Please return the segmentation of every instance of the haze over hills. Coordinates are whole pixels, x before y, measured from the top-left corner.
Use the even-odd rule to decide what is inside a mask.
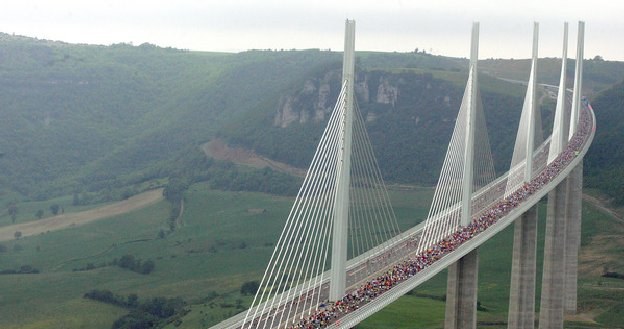
[[[0,164],[3,186],[28,198],[43,199],[58,195],[89,192],[96,193],[96,200],[112,199],[137,192],[142,182],[179,175],[201,156],[200,145],[218,136],[231,143],[249,148],[269,158],[305,168],[336,97],[340,77],[341,53],[314,50],[274,52],[270,51],[252,51],[236,54],[190,52],[145,44],[138,46],[123,44],[108,46],[75,45],[1,34],[0,42],[0,149],[5,155]],[[435,182],[457,111],[466,75],[466,60],[419,53],[364,53],[358,53],[358,105],[368,121],[368,128],[384,175],[388,181],[431,185]],[[481,90],[497,171],[506,172],[524,91],[522,86],[494,79],[487,74],[520,80],[528,71],[528,60],[484,60],[480,63],[483,73]],[[594,94],[624,78],[624,63],[590,60],[585,63],[585,85],[589,94]],[[544,82],[556,83],[560,63],[554,59],[542,59],[539,66]],[[544,128],[548,131],[554,103],[546,99],[543,105]],[[207,163],[203,170],[215,165]]]

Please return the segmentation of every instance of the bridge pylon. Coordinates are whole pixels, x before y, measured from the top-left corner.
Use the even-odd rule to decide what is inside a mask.
[[[567,74],[567,59],[568,37],[568,24],[566,21],[564,24],[563,46],[561,70],[561,73],[554,119],[551,141],[549,147],[549,152],[547,162],[550,163],[565,149],[568,140],[570,117],[570,111],[567,106],[567,90],[566,86]]]
[[[337,175],[337,184],[334,208],[334,218],[332,242],[330,289],[329,301],[340,301],[345,294],[346,284],[346,271],[348,228],[349,208],[349,197],[353,119],[354,108],[355,48],[355,20],[345,20],[345,34],[342,81],[345,86],[345,109],[343,119],[343,126],[341,143],[342,147],[339,155],[339,171]]]
[[[514,224],[514,233],[508,321],[508,329],[519,329],[534,328],[535,306],[536,264],[537,226],[538,210],[536,205],[522,215]],[[539,28],[539,24],[535,21],[533,30],[532,63],[526,96],[516,141],[516,145],[510,171],[512,173],[514,168],[523,160],[519,154],[525,153],[525,163],[522,182],[527,183],[533,178],[533,164],[536,130],[542,128],[537,126],[539,112],[537,108],[536,95]],[[510,185],[508,177],[508,187],[515,186],[515,182]]]
[[[539,328],[563,328],[565,312],[576,312],[578,252],[580,241],[582,182],[582,161],[557,187],[548,194],[547,218],[545,235],[544,258],[540,311]],[[578,31],[577,54],[573,95],[570,118],[568,140],[572,138],[578,126],[579,119],[582,77],[584,22],[579,22]]]
[[[565,283],[564,312],[573,314],[577,312],[578,255],[580,246],[581,228],[582,180],[583,182],[583,163],[581,162],[571,173],[568,179],[568,206],[567,210],[566,245],[566,265],[565,270],[566,274]],[[584,22],[580,21],[578,25],[577,55],[571,121],[569,139],[576,131],[580,114],[582,87],[583,64],[584,42]]]
[[[478,284],[478,249],[475,249],[448,268],[447,287],[445,313],[445,329],[465,329],[476,328],[477,318],[476,310],[477,306]],[[466,119],[463,174],[462,181],[461,213],[460,224],[465,227],[471,222],[472,210],[473,177],[474,163],[474,141],[477,110],[478,88],[478,56],[479,34],[479,22],[474,22],[472,27],[470,64],[468,84],[464,97],[468,96]]]

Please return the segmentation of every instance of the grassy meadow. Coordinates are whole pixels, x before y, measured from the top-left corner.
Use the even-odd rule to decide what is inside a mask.
[[[106,289],[123,296],[135,293],[143,300],[157,296],[180,297],[189,303],[189,312],[176,325],[170,324],[167,328],[205,328],[241,311],[251,303],[251,296],[241,296],[239,289],[243,282],[260,279],[291,206],[292,198],[258,193],[216,191],[201,183],[192,186],[186,193],[185,209],[180,227],[161,238],[159,232],[168,230],[169,203],[161,202],[131,213],[68,229],[1,243],[7,248],[0,255],[0,269],[17,269],[26,264],[40,270],[41,274],[19,275],[0,275],[0,328],[110,328],[115,319],[127,313],[125,309],[85,299],[82,294],[93,289]],[[586,204],[583,208],[583,245],[579,291],[581,312],[596,320],[595,327],[616,326],[624,321],[621,310],[624,293],[624,280],[600,278],[605,263],[611,270],[624,272],[623,246],[616,237],[624,235],[624,225]],[[479,322],[489,328],[505,327],[508,297],[513,230],[509,228],[480,248],[479,300],[483,309],[479,314]],[[438,299],[444,295],[446,275],[442,273],[358,326],[358,328],[441,328],[444,314],[444,303]],[[393,187],[390,193],[401,228],[406,229],[426,217],[432,193],[431,188],[409,188]],[[127,253],[144,261],[150,259],[155,262],[155,270],[147,276],[107,264]],[[569,326],[577,328],[593,328],[588,322],[568,321]],[[541,204],[540,238],[543,233],[545,206]],[[538,247],[538,269],[541,269],[541,251],[543,247],[541,242]],[[86,267],[90,262],[95,269],[81,271],[73,270]],[[589,257],[598,252],[601,257]]]

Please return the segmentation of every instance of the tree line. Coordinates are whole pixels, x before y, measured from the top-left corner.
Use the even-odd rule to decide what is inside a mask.
[[[155,328],[172,321],[172,318],[179,318],[188,312],[186,308],[186,302],[179,298],[154,297],[143,301],[140,300],[138,295],[134,293],[129,294],[126,296],[118,295],[109,290],[103,290],[93,289],[83,295],[83,298],[97,301],[124,308],[129,309],[130,313],[115,320],[112,326],[113,329],[132,329]]]
[[[130,254],[127,254],[118,259],[116,257],[114,260],[107,263],[102,263],[98,264],[88,263],[85,267],[74,268],[73,271],[88,271],[108,266],[117,266],[120,268],[136,272],[143,275],[147,275],[151,273],[155,268],[155,263],[152,259],[143,260]]]

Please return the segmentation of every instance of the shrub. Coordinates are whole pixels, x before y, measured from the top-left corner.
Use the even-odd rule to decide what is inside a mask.
[[[249,281],[242,284],[240,291],[242,295],[252,295],[256,293],[258,291],[259,287],[259,282],[257,281]]]

